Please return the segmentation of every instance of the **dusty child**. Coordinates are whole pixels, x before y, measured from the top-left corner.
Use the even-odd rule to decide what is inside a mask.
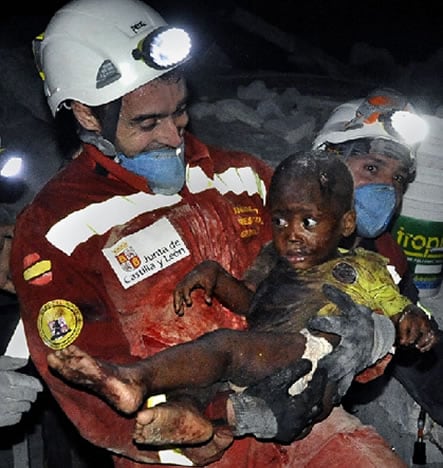
[[[214,298],[232,310],[247,317],[248,331],[239,331],[224,329],[205,334],[196,340],[169,348],[137,363],[123,366],[96,359],[73,345],[48,355],[48,364],[67,380],[84,386],[100,395],[113,406],[124,413],[132,413],[140,409],[147,396],[189,388],[204,388],[219,382],[229,382],[238,387],[246,387],[303,358],[312,362],[312,371],[290,387],[291,395],[303,392],[318,368],[327,369],[327,357],[339,342],[339,336],[307,329],[308,321],[314,316],[337,314],[339,310],[324,291],[332,286],[348,294],[354,301],[391,318],[397,329],[397,342],[413,345],[426,352],[432,343],[428,336],[419,334],[414,327],[407,326],[407,322],[423,312],[399,292],[386,267],[387,260],[378,254],[361,249],[346,251],[338,248],[341,239],[353,233],[355,226],[355,213],[353,205],[353,179],[346,165],[338,158],[315,150],[288,157],[276,168],[269,191],[268,202],[273,224],[273,240],[265,246],[243,279],[239,280],[226,272],[220,264],[210,260],[201,263],[178,284],[174,296],[174,306],[177,314],[182,315],[186,306],[192,306],[192,292],[202,288],[209,305]],[[139,412],[134,438],[138,443],[156,444],[155,434],[164,422],[170,422],[167,404]],[[195,408],[195,417],[169,434],[171,444],[185,443],[189,435],[195,443],[195,430],[199,428],[202,442],[212,435],[212,424]],[[325,393],[322,413],[318,415],[318,420],[325,418],[335,402],[330,396],[337,392]],[[343,394],[350,382],[334,382],[333,376],[329,375],[329,387],[343,386],[338,393]],[[373,362],[385,355],[388,349],[379,349],[373,357]],[[174,418],[177,413],[177,402],[173,406]],[[165,443],[165,433],[160,440]]]

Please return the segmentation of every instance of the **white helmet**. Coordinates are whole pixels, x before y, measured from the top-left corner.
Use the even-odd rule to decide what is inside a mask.
[[[413,107],[404,96],[392,89],[376,89],[365,98],[348,102],[336,107],[328,120],[316,137],[313,144],[313,149],[325,149],[328,144],[338,144],[360,139],[366,139],[375,140],[379,139],[386,140],[399,144],[408,151],[411,165],[414,165],[416,147],[427,134],[427,123],[415,111]]]
[[[37,66],[44,81],[44,88],[51,111],[55,115],[66,100],[74,99],[91,106],[98,106],[117,99],[167,72],[186,60],[189,56],[191,46],[189,37],[185,31],[167,26],[163,18],[153,9],[140,0],[74,0],[56,12],[50,21],[45,32],[34,40],[33,47]]]

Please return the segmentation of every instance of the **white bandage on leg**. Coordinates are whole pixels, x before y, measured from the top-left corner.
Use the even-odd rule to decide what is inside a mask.
[[[305,328],[299,332],[304,335],[306,339],[305,351],[302,357],[312,362],[312,370],[307,374],[292,384],[288,391],[288,393],[292,396],[299,394],[304,390],[310,381],[317,367],[317,364],[320,359],[332,352],[333,346],[325,338],[313,335]]]

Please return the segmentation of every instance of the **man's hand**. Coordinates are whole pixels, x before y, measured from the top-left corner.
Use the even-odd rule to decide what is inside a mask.
[[[412,304],[407,306],[403,312],[393,317],[393,320],[396,325],[397,331],[397,344],[404,346],[415,346],[419,351],[424,352],[429,351],[437,341],[437,336],[435,332],[436,324],[430,320],[426,313],[416,305]]]
[[[16,369],[22,367],[26,364],[27,360],[2,356],[0,358],[0,427],[13,425],[19,422],[23,413],[29,410],[32,404],[36,399],[39,392],[43,389],[41,383],[34,377],[16,372]]]
[[[338,335],[342,338],[334,351],[319,361],[319,367],[326,368],[329,379],[337,383],[338,387],[337,403],[348,389],[355,375],[387,354],[395,342],[395,328],[391,320],[385,316],[374,313],[368,308],[354,303],[352,299],[347,294],[332,286],[327,284],[322,288],[325,294],[341,310],[341,315],[335,316],[324,316],[311,318],[309,324],[310,329]]]
[[[272,438],[282,442],[289,442],[307,435],[316,419],[323,411],[323,399],[327,382],[326,372],[322,369],[316,370],[307,388],[301,393],[293,396],[289,395],[289,388],[299,379],[311,371],[312,365],[310,361],[305,359],[300,360],[253,385],[249,387],[242,393],[234,393],[229,398],[232,404],[235,418],[235,435],[253,434],[259,438]]]
[[[10,278],[10,270],[9,266],[11,250],[12,238],[14,229],[14,225],[1,225],[0,228],[0,289],[11,293],[15,293],[15,289],[13,284]]]

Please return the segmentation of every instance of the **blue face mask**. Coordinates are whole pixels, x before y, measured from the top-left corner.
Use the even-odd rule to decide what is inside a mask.
[[[357,221],[357,235],[367,238],[374,238],[380,235],[387,229],[396,209],[396,194],[393,186],[386,184],[368,184],[355,189],[355,206]]]
[[[141,153],[134,157],[128,158],[120,152],[117,156],[121,166],[130,171],[144,177],[147,181],[152,191],[157,194],[170,195],[178,193],[182,188],[185,182],[184,144],[177,148],[164,148]]]

